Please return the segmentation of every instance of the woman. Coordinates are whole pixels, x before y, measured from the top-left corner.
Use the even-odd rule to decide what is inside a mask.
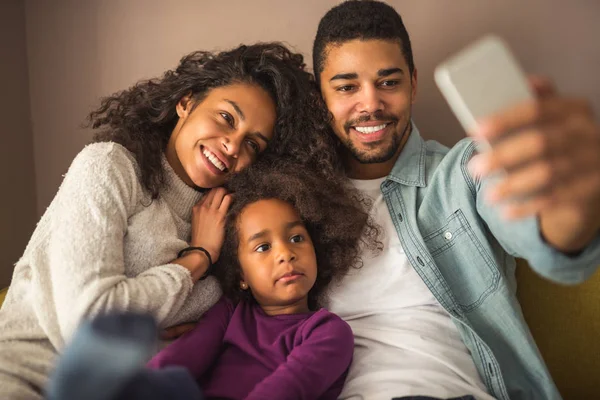
[[[206,279],[218,258],[223,239],[224,217],[232,199],[221,187],[231,174],[243,169],[265,152],[309,164],[326,174],[333,173],[333,158],[326,135],[319,135],[326,126],[326,115],[309,73],[305,72],[301,55],[292,53],[280,44],[258,44],[220,53],[197,52],[184,57],[176,69],[155,80],[141,82],[131,88],[104,99],[100,108],[90,114],[91,127],[100,130],[93,141],[74,160],[55,198],[39,223],[22,257],[16,265],[10,289],[0,315],[0,398],[40,398],[54,359],[82,319],[110,311],[140,311],[152,314],[163,328],[197,320],[221,295],[218,283],[211,277]]]

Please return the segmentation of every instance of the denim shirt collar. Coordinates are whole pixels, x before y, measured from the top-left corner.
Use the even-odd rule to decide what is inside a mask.
[[[411,130],[410,135],[395,164],[391,172],[388,176],[388,179],[404,185],[411,186],[423,187],[427,186],[425,165],[426,147],[425,143],[420,134],[418,129],[411,119]]]

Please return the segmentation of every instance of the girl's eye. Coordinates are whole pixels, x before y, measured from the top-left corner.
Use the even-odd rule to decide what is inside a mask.
[[[234,120],[232,116],[229,113],[225,112],[220,112],[220,114],[225,121],[226,121],[229,126],[233,128],[234,124]]]
[[[260,151],[260,147],[256,142],[251,140],[248,140],[246,141],[249,147],[251,148],[254,153],[259,153]]]
[[[290,240],[293,243],[299,243],[304,241],[304,237],[300,235],[295,235],[291,237]]]
[[[255,251],[260,253],[268,251],[271,247],[269,244],[262,244],[257,247]]]

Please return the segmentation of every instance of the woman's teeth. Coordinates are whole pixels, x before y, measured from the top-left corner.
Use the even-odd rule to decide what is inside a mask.
[[[383,129],[388,125],[386,124],[376,126],[354,127],[355,130],[363,134],[368,134],[373,133],[379,131]]]
[[[225,171],[226,168],[224,164],[212,153],[206,149],[204,149],[203,152],[207,159],[209,159],[213,165],[221,171]]]

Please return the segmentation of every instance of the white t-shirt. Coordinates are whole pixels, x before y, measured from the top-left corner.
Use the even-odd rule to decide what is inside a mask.
[[[469,394],[478,399],[492,399],[480,378],[470,354],[449,315],[438,302],[408,261],[396,232],[380,188],[385,178],[353,181],[354,185],[373,200],[371,214],[377,223],[382,227],[384,250],[376,255],[365,252],[363,257],[364,265],[359,269],[352,269],[340,284],[332,284],[328,309],[349,322],[355,336],[354,358],[340,399],[389,400],[394,397],[418,395],[442,398],[456,397]]]

